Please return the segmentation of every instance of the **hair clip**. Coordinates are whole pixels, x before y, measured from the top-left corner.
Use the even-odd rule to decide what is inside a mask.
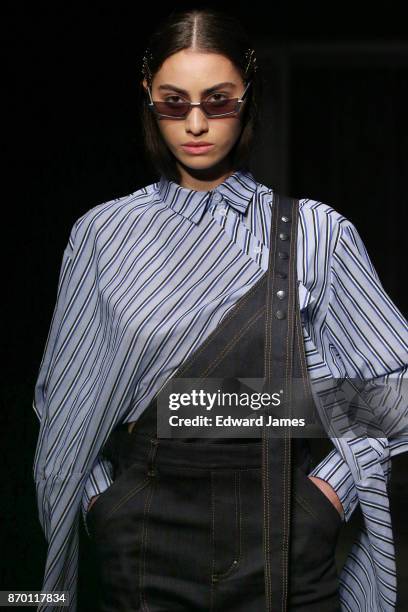
[[[152,73],[149,64],[149,62],[151,62],[153,58],[150,48],[146,48],[146,49],[143,56],[142,62],[142,66],[141,71],[143,75],[146,79],[148,83],[149,87],[151,85],[152,81]]]
[[[248,48],[244,54],[245,62],[246,65],[244,71],[245,76],[246,76],[253,72],[256,72],[258,68],[257,63],[257,61],[255,51],[253,48]]]

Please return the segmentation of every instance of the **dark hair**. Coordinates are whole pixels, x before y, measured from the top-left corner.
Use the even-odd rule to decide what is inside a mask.
[[[216,9],[203,7],[180,11],[174,9],[148,39],[147,47],[152,55],[149,61],[149,67],[153,77],[167,58],[176,52],[193,47],[199,51],[220,53],[230,59],[240,72],[245,83],[251,78],[252,82],[246,95],[246,103],[243,109],[242,130],[239,138],[230,152],[232,169],[250,169],[250,155],[258,125],[259,111],[259,103],[262,91],[262,82],[259,68],[245,77],[245,52],[252,46],[248,36],[241,23],[232,15]],[[148,107],[145,90],[142,85],[143,75],[140,82],[141,111],[140,116],[145,152],[154,172],[163,174],[167,179],[180,182],[180,177],[175,158],[165,143],[161,134],[155,117]]]

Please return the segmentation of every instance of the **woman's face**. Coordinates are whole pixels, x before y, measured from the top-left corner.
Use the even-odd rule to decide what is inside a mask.
[[[151,91],[153,101],[163,101],[169,98],[176,103],[182,98],[192,102],[198,102],[206,98],[218,100],[223,96],[229,98],[240,98],[246,88],[239,72],[228,58],[220,54],[199,52],[189,49],[185,49],[167,58],[159,70],[154,76]],[[185,119],[157,118],[159,128],[165,142],[181,166],[192,171],[206,170],[221,165],[239,138],[242,127],[241,119],[245,100],[238,114],[222,118],[208,118],[199,107],[192,107]],[[188,142],[200,142],[201,140],[213,144],[209,149],[198,154],[190,151],[182,145]],[[204,91],[221,83],[225,83],[210,93]],[[145,79],[142,83],[146,89],[147,84]]]

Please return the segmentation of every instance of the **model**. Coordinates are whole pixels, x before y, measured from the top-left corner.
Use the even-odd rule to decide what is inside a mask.
[[[146,151],[158,179],[130,194],[94,206],[74,222],[63,257],[55,308],[35,390],[34,408],[41,424],[34,465],[40,519],[48,544],[43,590],[69,590],[69,611],[77,610],[78,522],[81,516],[97,556],[101,588],[94,609],[103,611],[320,612],[393,611],[396,603],[396,575],[393,538],[387,490],[392,455],[408,450],[405,408],[399,403],[398,430],[390,426],[385,435],[330,436],[334,449],[312,470],[308,437],[293,433],[299,422],[283,425],[281,436],[273,433],[274,425],[310,407],[314,385],[331,380],[405,380],[407,371],[407,323],[382,287],[359,234],[352,222],[327,204],[306,198],[297,201],[256,180],[250,168],[250,153],[259,124],[261,73],[250,39],[235,17],[210,8],[171,13],[152,35],[142,61],[141,116]],[[216,410],[201,404],[183,411],[180,405],[169,410],[159,400],[175,381],[187,381],[201,378],[203,398],[213,397],[209,391],[231,391],[259,399],[259,391],[274,393],[275,402],[263,411],[247,409],[241,412],[268,417],[247,431],[214,427]],[[359,504],[366,522],[338,576],[335,560],[336,544],[343,524]],[[175,425],[193,413],[201,427],[164,437],[159,430],[170,414]],[[265,382],[256,389],[249,380]],[[222,417],[238,414],[229,408]],[[38,610],[54,610],[51,603]]]

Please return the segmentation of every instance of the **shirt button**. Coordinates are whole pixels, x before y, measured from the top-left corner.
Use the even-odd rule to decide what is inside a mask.
[[[225,216],[227,213],[227,209],[225,208],[221,209],[220,208],[219,214],[223,216]]]
[[[260,246],[258,246],[254,248],[254,253],[260,253],[262,249]]]
[[[286,315],[286,313],[285,312],[281,310],[277,310],[275,313],[276,318],[280,319],[284,319]]]
[[[216,192],[213,195],[213,200],[216,202],[220,202],[222,198],[221,194],[220,194]]]

